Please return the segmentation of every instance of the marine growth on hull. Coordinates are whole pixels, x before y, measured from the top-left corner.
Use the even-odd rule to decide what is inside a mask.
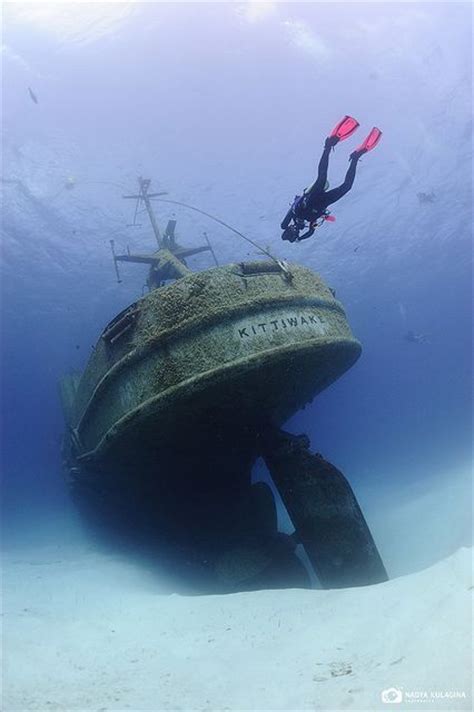
[[[282,432],[284,423],[354,364],[361,352],[360,343],[353,337],[342,305],[317,274],[299,265],[283,263],[265,251],[269,259],[218,266],[210,242],[198,248],[182,248],[175,235],[176,221],[170,221],[162,234],[153,211],[149,180],[139,179],[139,193],[128,197],[147,210],[158,248],[154,253],[117,255],[111,243],[118,281],[120,264],[128,261],[149,266],[148,293],[118,315],[105,328],[83,373],[65,376],[60,386],[67,429],[63,449],[67,476],[75,501],[88,520],[125,546],[139,546],[175,575],[184,591],[229,592],[269,587],[310,587],[316,580],[326,588],[369,584],[386,580],[386,572],[357,501],[344,475],[310,448],[309,438]],[[278,531],[274,489],[278,492],[295,528],[291,536]],[[217,266],[201,272],[191,272],[185,260],[204,250],[212,254]],[[268,483],[251,483],[252,466],[262,456],[268,468]]]

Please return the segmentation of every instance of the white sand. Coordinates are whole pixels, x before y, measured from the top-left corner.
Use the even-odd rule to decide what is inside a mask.
[[[282,590],[221,596],[187,597],[163,594],[163,587],[143,566],[85,549],[74,551],[65,545],[8,554],[4,562],[4,710],[273,710],[471,709],[470,680],[470,578],[471,550],[465,548],[428,569],[375,586],[335,591]],[[382,704],[380,691],[393,686],[401,688],[406,697],[412,692],[465,693],[465,698]]]

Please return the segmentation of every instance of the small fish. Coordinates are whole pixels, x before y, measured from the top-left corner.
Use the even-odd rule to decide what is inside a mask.
[[[417,193],[417,197],[420,203],[420,204],[433,203],[436,201],[436,197],[435,193],[432,191],[429,193],[421,192]]]
[[[35,104],[38,104],[38,99],[37,97],[30,87],[28,87],[28,92],[31,99]]]

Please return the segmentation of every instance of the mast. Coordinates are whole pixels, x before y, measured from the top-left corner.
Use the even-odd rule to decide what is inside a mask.
[[[115,255],[113,240],[111,240],[112,253],[117,276],[117,282],[121,282],[117,262],[132,262],[142,264],[149,264],[150,268],[147,283],[150,289],[158,288],[163,285],[165,281],[172,279],[178,279],[192,272],[187,266],[185,259],[190,256],[206,251],[210,251],[215,256],[211,245],[206,235],[207,244],[194,248],[186,248],[179,245],[176,240],[175,235],[176,220],[168,221],[167,227],[162,237],[150,199],[166,194],[162,192],[156,193],[149,193],[151,180],[138,177],[139,191],[137,195],[124,195],[123,198],[136,200],[137,204],[135,212],[135,217],[141,201],[144,204],[158,245],[158,250],[152,253],[144,254],[135,254]]]
[[[157,241],[159,247],[162,248],[163,246],[158,225],[150,201],[151,196],[155,197],[164,194],[162,193],[156,193],[149,196],[148,191],[151,181],[150,179],[144,179],[140,176],[138,179],[140,187],[140,192],[141,198],[145,205],[155,237]]]

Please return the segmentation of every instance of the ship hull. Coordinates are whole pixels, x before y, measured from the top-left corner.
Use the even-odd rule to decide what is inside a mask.
[[[76,460],[103,468],[114,467],[128,457],[138,459],[157,449],[202,429],[243,425],[252,429],[268,423],[280,425],[353,365],[360,353],[360,345],[351,333],[343,308],[319,277],[308,269],[292,265],[290,279],[267,263],[247,263],[243,265],[231,265],[187,276],[168,286],[152,292],[119,315],[104,331],[67,409]]]

